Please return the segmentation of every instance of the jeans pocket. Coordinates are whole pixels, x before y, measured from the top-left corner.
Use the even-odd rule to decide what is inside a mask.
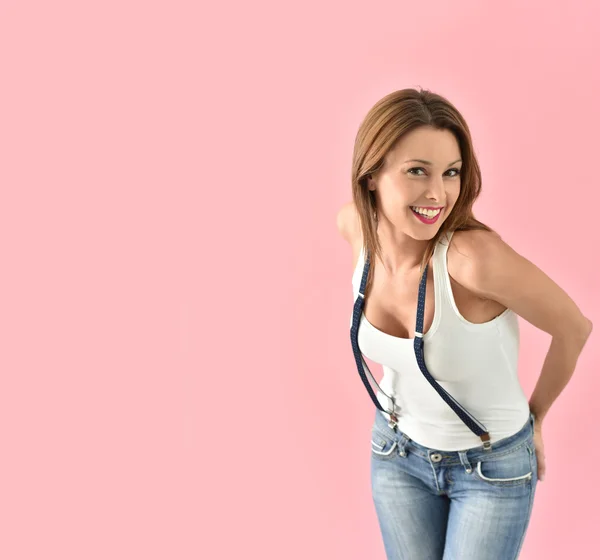
[[[388,435],[381,432],[374,428],[371,429],[371,453],[379,458],[390,458],[397,454],[397,442]]]
[[[496,456],[493,455],[477,462],[475,471],[480,480],[488,484],[496,486],[518,486],[530,482],[533,475],[532,456],[532,448],[527,441],[518,445],[514,450],[503,452]]]

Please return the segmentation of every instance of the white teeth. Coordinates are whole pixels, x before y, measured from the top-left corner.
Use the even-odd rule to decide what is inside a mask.
[[[418,207],[411,207],[412,210],[429,218],[435,217],[436,216],[441,212],[441,208],[436,210],[429,210]]]

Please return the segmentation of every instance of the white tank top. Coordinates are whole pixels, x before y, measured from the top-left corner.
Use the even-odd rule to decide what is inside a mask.
[[[479,324],[471,323],[461,315],[454,300],[447,268],[447,252],[453,231],[445,238],[441,238],[436,247],[432,258],[434,286],[434,296],[428,288],[426,298],[435,297],[435,311],[432,326],[424,335],[424,355],[427,368],[435,380],[486,427],[490,434],[491,443],[514,434],[520,430],[529,418],[529,404],[518,379],[519,329],[518,317],[510,308],[490,321]],[[399,429],[416,442],[429,448],[448,451],[462,450],[483,445],[480,438],[471,431],[429,383],[419,368],[414,352],[413,339],[402,338],[386,334],[370,324],[363,313],[360,319],[358,342],[362,354],[368,359],[382,366],[383,376],[379,385],[387,395],[395,395]],[[354,302],[358,295],[364,264],[364,250],[363,246],[352,279]],[[391,401],[373,385],[379,401],[386,410],[391,410]],[[376,410],[388,420],[388,413]],[[417,301],[415,301],[415,322]]]

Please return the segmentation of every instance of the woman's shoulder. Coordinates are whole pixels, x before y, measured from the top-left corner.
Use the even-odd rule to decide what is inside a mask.
[[[350,244],[353,255],[353,268],[356,267],[363,243],[362,234],[359,215],[354,201],[350,201],[342,206],[338,212],[336,217],[336,221],[338,230],[344,239]]]
[[[486,255],[491,248],[499,243],[505,243],[497,232],[480,229],[472,229],[470,230],[458,230],[451,232],[451,239],[448,250],[448,260],[452,254],[455,260],[472,265]]]
[[[458,230],[453,232],[447,254],[447,269],[451,278],[463,287],[472,291],[482,299],[488,299],[479,294],[479,282],[487,265],[487,260],[497,254],[499,245],[506,245],[497,232],[480,229],[472,229],[470,230]]]
[[[338,211],[336,217],[336,224],[339,232],[345,240],[351,243],[356,236],[357,230],[360,232],[360,225],[358,212],[354,201],[347,202]]]

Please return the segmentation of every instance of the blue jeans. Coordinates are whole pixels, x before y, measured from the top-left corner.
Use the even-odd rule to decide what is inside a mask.
[[[371,433],[371,482],[373,499],[386,553],[388,560],[512,560],[518,558],[529,522],[537,483],[537,462],[533,440],[534,416],[532,412],[523,427],[515,434],[492,443],[492,450],[486,451],[480,446],[461,451],[442,451],[428,448],[416,443],[398,429],[391,429],[380,411],[377,410]]]

